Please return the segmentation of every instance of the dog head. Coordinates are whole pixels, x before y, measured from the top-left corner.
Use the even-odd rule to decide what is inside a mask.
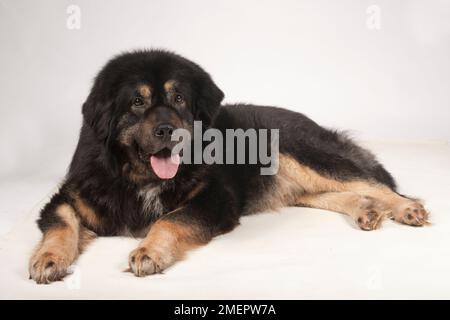
[[[177,129],[186,129],[192,132],[193,121],[202,121],[203,126],[209,126],[220,105],[224,95],[211,78],[200,66],[178,55],[163,51],[141,51],[121,55],[108,62],[98,75],[86,102],[83,106],[84,125],[89,127],[99,143],[104,145],[109,160],[107,165],[114,171],[119,171],[135,182],[142,183],[175,178],[179,167],[179,157],[170,153],[176,142],[171,140],[172,133]]]

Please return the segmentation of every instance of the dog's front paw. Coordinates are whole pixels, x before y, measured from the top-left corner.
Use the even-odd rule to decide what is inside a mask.
[[[152,250],[146,247],[139,247],[132,251],[129,256],[129,264],[130,272],[139,277],[143,277],[151,274],[160,273],[167,267],[168,263],[167,259],[163,255]]]
[[[30,278],[35,281],[39,284],[48,284],[54,281],[60,280],[67,274],[67,270],[69,266],[66,258],[65,260],[65,255],[47,251],[48,252],[38,252],[34,254],[30,260],[29,268]]]

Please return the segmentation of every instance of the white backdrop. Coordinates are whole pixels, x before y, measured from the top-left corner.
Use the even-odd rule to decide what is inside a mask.
[[[208,0],[94,1],[90,0],[52,1],[0,0],[0,129],[2,160],[0,171],[1,180],[13,176],[63,176],[76,143],[81,120],[80,107],[86,97],[95,74],[112,55],[128,49],[157,47],[173,50],[197,62],[207,69],[226,94],[226,102],[247,102],[278,105],[303,112],[322,124],[332,127],[350,129],[359,140],[450,140],[450,1],[352,0],[342,1]],[[68,29],[67,24],[69,4],[80,7],[80,29]],[[379,11],[379,16],[366,11],[371,4]]]

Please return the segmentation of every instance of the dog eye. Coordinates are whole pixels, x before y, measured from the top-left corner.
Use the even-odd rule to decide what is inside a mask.
[[[180,94],[176,94],[175,98],[175,102],[178,103],[182,103],[184,101],[184,97]]]
[[[136,106],[140,106],[144,104],[143,99],[139,97],[136,97],[133,102],[133,105]]]

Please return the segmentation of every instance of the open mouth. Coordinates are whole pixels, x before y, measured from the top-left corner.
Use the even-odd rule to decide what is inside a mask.
[[[138,147],[138,154],[141,161],[150,166],[154,173],[161,179],[170,179],[174,177],[177,173],[179,168],[180,162],[180,156],[177,154],[172,154],[171,150],[164,148],[156,153],[152,154],[146,153]]]

